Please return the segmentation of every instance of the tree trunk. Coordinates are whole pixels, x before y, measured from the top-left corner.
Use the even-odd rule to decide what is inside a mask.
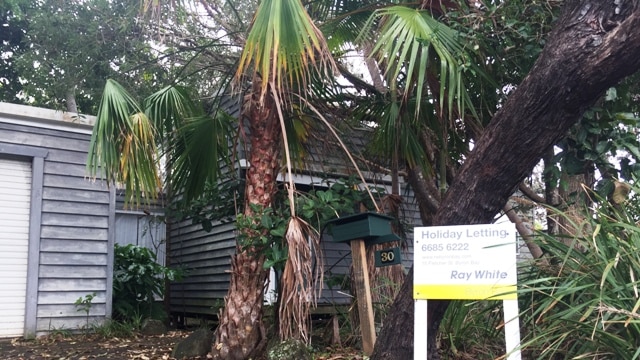
[[[617,6],[613,1],[587,0],[568,0],[548,39],[547,44],[528,75],[496,114],[477,142],[475,147],[448,190],[434,219],[434,225],[448,225],[490,223],[522,180],[532,169],[547,149],[557,142],[582,115],[605,91],[625,77],[637,71],[640,66],[640,6],[637,1],[621,0]],[[408,276],[388,315],[376,345],[372,359],[413,359],[413,330],[412,276]],[[436,332],[448,303],[444,301],[430,301],[428,314],[429,342],[429,359],[439,359],[434,343]]]
[[[75,94],[75,87],[73,87],[67,91],[65,95],[66,111],[69,112],[78,114],[77,104]]]
[[[561,185],[559,191],[559,196],[561,203],[560,209],[563,213],[555,215],[557,222],[558,234],[562,236],[561,240],[568,246],[572,245],[574,237],[583,237],[591,231],[589,222],[584,218],[584,214],[591,204],[591,199],[585,190],[585,186],[591,188],[594,182],[594,174],[585,169],[585,173],[572,175],[564,173],[561,178]]]
[[[262,319],[265,283],[269,272],[263,268],[264,260],[259,248],[242,248],[239,243],[236,247],[236,255],[232,258],[230,288],[219,321],[219,325],[215,333],[215,338],[212,348],[213,359],[242,360],[254,357],[263,351],[266,344],[266,337]],[[260,93],[259,82],[255,80],[253,91],[245,100],[243,112],[249,119],[251,144],[249,156],[250,165],[247,172],[246,195],[244,213],[248,218],[254,216],[250,204],[256,204],[263,208],[271,207],[277,188],[277,176],[279,167],[281,139],[281,130],[277,114],[268,100],[261,104],[258,99]],[[246,238],[251,239],[266,234],[266,230],[255,231],[245,228],[238,228]],[[259,219],[253,220],[258,223]]]

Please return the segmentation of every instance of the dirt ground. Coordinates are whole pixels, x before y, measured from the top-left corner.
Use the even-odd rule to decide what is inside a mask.
[[[137,360],[161,360],[171,359],[171,352],[175,344],[181,339],[187,336],[189,332],[171,331],[164,335],[154,336],[138,336],[124,339],[116,338],[107,339],[89,335],[78,335],[68,336],[54,335],[33,340],[15,339],[0,339],[0,359],[7,360],[39,360],[43,359],[68,360],[110,359]]]
[[[170,331],[164,335],[154,336],[138,336],[123,339],[117,338],[107,339],[92,335],[76,335],[68,336],[54,335],[33,340],[15,339],[0,339],[0,360],[175,360],[171,356],[172,349],[177,342],[189,335],[189,331]],[[357,350],[345,348],[332,348],[317,352],[315,359],[320,360],[362,360],[363,358]],[[188,359],[191,360],[203,360],[209,358],[205,356]]]

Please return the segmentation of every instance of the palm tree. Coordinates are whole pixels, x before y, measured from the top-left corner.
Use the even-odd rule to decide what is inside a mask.
[[[240,60],[235,80],[239,87],[249,82],[250,88],[243,100],[242,117],[247,119],[250,132],[250,147],[243,217],[255,225],[238,228],[240,238],[248,239],[248,244],[238,245],[236,253],[232,260],[230,287],[225,306],[221,313],[212,348],[213,359],[247,359],[260,353],[266,343],[265,332],[261,323],[264,287],[268,272],[264,265],[265,259],[258,238],[268,235],[268,229],[261,226],[260,219],[263,211],[272,207],[277,187],[276,179],[281,167],[281,150],[283,146],[289,160],[287,143],[283,139],[285,124],[284,110],[294,102],[288,93],[295,92],[304,95],[304,89],[314,75],[319,73],[326,77],[335,67],[320,32],[314,25],[299,0],[264,0],[259,5]],[[222,117],[210,118],[192,101],[186,90],[178,87],[169,87],[151,97],[141,106],[122,88],[113,81],[108,81],[99,111],[88,161],[92,176],[102,170],[108,181],[124,184],[128,195],[138,204],[143,196],[154,197],[161,185],[157,169],[158,157],[155,145],[163,143],[171,165],[171,186],[175,189],[184,189],[187,199],[202,190],[207,181],[215,183],[219,158],[226,153],[228,125]],[[307,226],[296,217],[294,207],[286,236],[289,247],[290,260],[303,252],[307,242],[304,230]],[[213,150],[197,148],[195,145],[214,145]],[[289,330],[293,337],[307,337],[304,329],[297,335]],[[194,130],[209,125],[208,132]],[[294,186],[290,182],[289,189],[291,195]],[[209,144],[202,137],[209,137]],[[292,167],[288,161],[289,174]]]
[[[239,237],[247,240],[237,250],[232,262],[230,287],[212,348],[213,359],[245,359],[260,354],[266,342],[262,321],[263,291],[268,272],[258,239],[267,235],[268,230],[260,225],[260,216],[273,206],[283,149],[289,174],[291,167],[286,133],[287,111],[310,96],[307,86],[317,79],[327,79],[336,69],[321,33],[315,26],[300,0],[262,0],[256,13],[240,59],[235,78],[237,89],[248,83],[250,88],[243,97],[242,116],[248,122],[250,147],[243,218],[251,225],[239,228]],[[171,188],[184,190],[186,199],[197,196],[207,182],[215,183],[218,175],[218,160],[227,156],[229,124],[224,116],[210,117],[195,103],[187,90],[176,86],[165,88],[140,105],[118,85],[109,81],[105,90],[92,140],[89,161],[94,176],[100,168],[106,175],[107,180],[124,184],[128,194],[136,202],[142,201],[142,196],[153,197],[161,186],[157,170],[158,154],[153,144],[163,144],[166,157],[171,165]],[[418,165],[425,156],[415,135],[424,131],[425,126],[421,117],[426,105],[410,107],[406,104],[419,104],[428,93],[427,86],[428,64],[438,64],[439,92],[431,88],[431,93],[438,93],[443,114],[463,113],[467,99],[457,63],[462,52],[448,29],[418,10],[404,7],[394,7],[374,13],[366,28],[381,33],[372,49],[380,63],[389,65],[386,71],[392,101],[379,113],[369,112],[367,121],[380,115],[383,120],[378,128],[381,133],[397,135],[382,138],[380,148],[388,154],[402,154],[403,161]],[[287,227],[288,263],[290,275],[292,262],[309,252],[304,223],[298,218],[290,200],[292,216]],[[297,319],[305,319],[306,296],[285,296],[284,307],[302,308],[303,314]],[[305,327],[295,332],[296,324],[286,323],[280,331],[284,336],[308,339]],[[312,276],[307,275],[290,284],[294,292]],[[404,88],[398,84],[398,78],[407,78]],[[294,185],[289,182],[288,188],[291,199]],[[377,27],[379,23],[387,24],[381,31]],[[332,2],[332,12],[340,8]],[[398,144],[413,146],[401,149]],[[411,126],[419,126],[417,133]]]

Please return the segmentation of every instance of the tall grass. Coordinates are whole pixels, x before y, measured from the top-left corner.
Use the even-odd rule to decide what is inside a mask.
[[[502,301],[495,300],[481,301],[462,300],[460,301],[452,301],[449,305],[439,329],[438,346],[441,351],[443,360],[460,359],[495,359],[504,354],[505,350],[504,332],[501,325],[503,321]]]
[[[637,219],[632,215],[638,207],[638,202],[630,202],[623,206],[615,207],[599,198],[599,207],[579,224],[573,224],[577,227],[591,229],[582,237],[574,237],[565,242],[548,235],[540,235],[539,242],[546,256],[523,267],[519,283],[519,297],[521,302],[523,330],[522,346],[529,359],[640,359],[640,299],[638,287],[640,276],[640,229],[636,223]]]
[[[540,234],[536,240],[544,252],[543,258],[521,263],[518,286],[523,359],[561,360],[566,359],[604,359],[627,360],[640,359],[640,235],[640,201],[636,195],[625,204],[614,206],[604,199],[596,198],[597,207],[572,225],[576,229],[581,229],[576,236],[563,237]],[[439,347],[446,359],[504,359],[504,342],[501,301],[452,301],[440,327]]]

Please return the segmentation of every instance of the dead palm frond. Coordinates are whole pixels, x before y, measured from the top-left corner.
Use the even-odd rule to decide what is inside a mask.
[[[292,217],[289,221],[285,237],[288,248],[288,258],[282,275],[281,302],[279,311],[280,327],[280,336],[284,339],[296,338],[310,344],[310,308],[315,307],[320,286],[323,282],[322,267],[313,265],[323,264],[324,260],[320,248],[320,234],[310,225],[298,217]]]

